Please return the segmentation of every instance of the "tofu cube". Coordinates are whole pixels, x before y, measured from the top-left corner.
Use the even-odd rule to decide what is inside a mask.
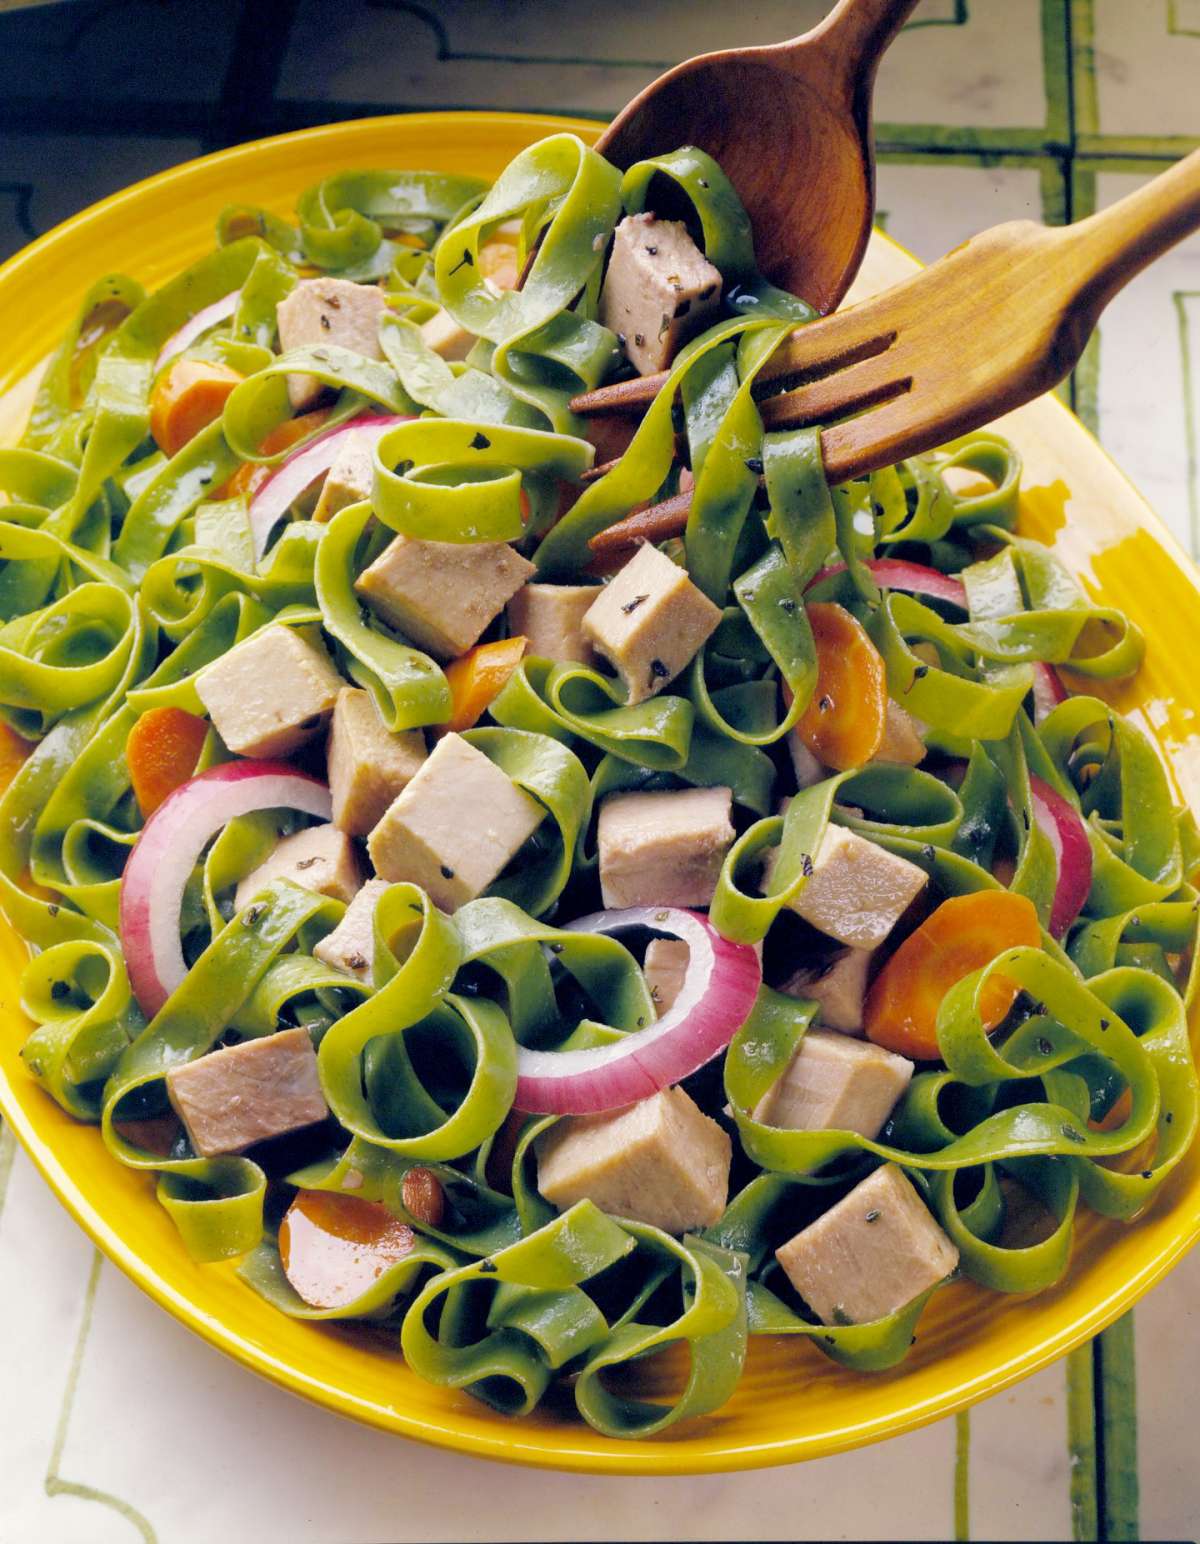
[[[844,1198],[778,1249],[775,1256],[806,1305],[826,1324],[869,1323],[895,1312],[951,1274],[958,1267],[958,1250],[935,1221],[908,1177],[895,1165],[883,1165],[854,1188]]]
[[[362,876],[357,852],[348,836],[331,823],[306,828],[280,840],[267,858],[238,884],[234,904],[241,911],[266,884],[277,879],[286,879],[301,887],[349,903],[362,886]]]
[[[454,732],[444,736],[409,784],[393,803],[368,839],[368,852],[378,875],[391,882],[409,881],[423,888],[438,907],[450,912],[483,893],[542,822],[544,809],[514,784],[493,762]]]
[[[217,1050],[166,1072],[168,1099],[183,1123],[195,1152],[202,1158],[237,1152],[252,1144],[319,1122],[329,1113],[319,1082],[317,1058],[307,1031],[297,1027]]]
[[[443,661],[464,654],[536,569],[509,544],[500,542],[448,543],[397,536],[356,581],[356,588],[383,618],[418,646]]]
[[[873,761],[918,766],[926,757],[926,748],[922,735],[924,726],[904,709],[888,698],[883,738]]]
[[[826,828],[813,860],[813,873],[790,906],[821,932],[854,949],[872,950],[882,943],[927,882],[925,871],[844,827],[831,824]]]
[[[846,1034],[861,1037],[864,1032],[864,1006],[869,974],[875,956],[873,950],[845,949],[823,968],[799,970],[781,988],[786,994],[815,1001],[820,1005],[820,1025]]]
[[[248,757],[285,756],[324,730],[344,682],[323,649],[292,627],[276,623],[262,629],[207,666],[196,678],[197,695],[226,746],[236,754]]]
[[[721,302],[722,276],[694,243],[682,221],[659,220],[652,212],[625,217],[616,228],[612,252],[600,299],[599,320],[617,334],[628,359],[642,375],[666,369],[685,340],[715,320]]]
[[[650,994],[660,1018],[673,1006],[683,985],[690,959],[690,948],[683,940],[655,938],[647,947],[643,961],[643,972]]]
[[[648,905],[707,906],[711,901],[721,866],[735,835],[731,820],[732,797],[730,788],[716,787],[658,792],[634,792],[609,795],[601,804],[598,825],[599,868],[603,903],[607,909]]]
[[[654,696],[686,666],[720,623],[722,612],[690,580],[685,571],[655,547],[646,543],[605,587],[583,617],[583,637],[612,664],[627,686],[630,705]]]
[[[870,1043],[857,1041],[840,1034],[810,1031],[782,1075],[755,1106],[754,1118],[768,1125],[793,1130],[849,1130],[873,1141],[908,1086],[914,1071],[913,1062]]]
[[[448,361],[464,361],[477,341],[477,337],[462,327],[443,309],[439,309],[433,316],[419,327],[423,340],[430,349]]]
[[[298,348],[331,344],[355,351],[369,359],[383,358],[378,333],[386,303],[383,292],[376,286],[327,277],[301,280],[277,307],[277,323],[281,353],[286,353]],[[325,388],[316,376],[294,373],[287,378],[289,400],[296,410],[310,406]]]
[[[667,1089],[622,1110],[560,1120],[536,1141],[538,1186],[543,1196],[562,1210],[586,1198],[607,1213],[645,1223],[676,1235],[715,1224],[726,1207],[732,1150],[727,1132],[702,1112],[681,1087]]]
[[[365,836],[377,825],[393,801],[415,776],[427,757],[424,736],[418,729],[393,734],[385,727],[369,691],[345,686],[337,696],[327,748],[327,768],[334,825],[353,836]]]
[[[601,594],[603,587],[598,585],[556,585],[531,583],[525,585],[507,604],[507,617],[511,633],[528,638],[530,654],[559,662],[594,663],[594,653],[581,628],[584,616]]]
[[[375,943],[374,926],[375,911],[380,898],[389,887],[386,881],[376,878],[367,881],[350,902],[340,923],[313,948],[313,956],[329,966],[361,981],[372,981]]]
[[[374,462],[374,442],[366,435],[356,431],[347,436],[323,481],[312,515],[314,521],[327,522],[345,507],[371,497],[373,488]]]

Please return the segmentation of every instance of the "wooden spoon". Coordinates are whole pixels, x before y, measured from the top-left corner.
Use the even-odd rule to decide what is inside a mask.
[[[770,281],[803,298],[824,315],[835,308],[856,274],[870,234],[874,210],[874,160],[870,103],[878,60],[915,7],[917,0],[843,0],[810,32],[781,44],[717,51],[684,61],[647,86],[617,117],[598,141],[597,149],[620,168],[689,143],[711,154],[731,179],[750,217],[759,267]]]
[[[1013,221],[982,232],[909,279],[845,311],[814,321],[795,332],[780,350],[781,371],[801,384],[760,401],[765,428],[820,426],[825,478],[834,485],[930,449],[981,426],[1050,389],[1075,366],[1104,307],[1125,284],[1162,253],[1200,227],[1200,154],[1199,149],[1112,206],[1068,227],[1050,228],[1028,221]],[[609,552],[641,540],[659,541],[686,529],[690,491],[630,516],[591,539],[594,552]],[[574,406],[607,409],[620,386],[578,398]],[[654,393],[653,377],[627,384]]]

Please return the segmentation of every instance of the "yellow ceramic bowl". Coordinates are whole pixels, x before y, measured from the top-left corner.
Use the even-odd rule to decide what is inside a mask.
[[[288,1320],[238,1282],[231,1267],[193,1265],[147,1181],[109,1159],[94,1129],[74,1123],[34,1086],[17,1057],[27,1027],[16,1005],[24,945],[0,924],[0,1106],[60,1199],[104,1251],[152,1297],[201,1335],[257,1372],[330,1408],[404,1435],[500,1460],[611,1473],[692,1473],[792,1462],[888,1437],[969,1405],[1043,1366],[1102,1329],[1157,1281],[1200,1235],[1200,1151],[1192,1151],[1144,1221],[1128,1227],[1084,1215],[1069,1275],[1057,1288],[1032,1298],[1003,1297],[963,1282],[936,1296],[908,1362],[888,1375],[862,1376],[841,1370],[805,1344],[757,1340],[735,1397],[720,1412],[643,1444],[606,1440],[577,1420],[546,1414],[510,1421],[469,1398],[425,1385],[407,1371],[392,1343]],[[105,271],[124,270],[153,286],[211,247],[216,213],[226,202],[252,202],[287,214],[300,190],[341,167],[398,166],[493,175],[524,146],[549,132],[568,128],[590,138],[597,126],[526,115],[445,113],[348,122],[251,144],[165,172],[99,204],[43,237],[0,270],[0,445],[17,437],[27,412],[35,368],[65,326],[83,288]],[[1147,632],[1149,658],[1135,685],[1115,691],[1112,700],[1151,732],[1171,766],[1181,793],[1200,808],[1200,683],[1192,661],[1200,624],[1200,595],[1193,567],[1147,506],[1068,411],[1048,398],[1019,412],[1003,425],[1026,457],[1023,531],[1050,541],[1091,592],[1130,613]],[[858,290],[887,285],[910,272],[914,260],[876,236]]]

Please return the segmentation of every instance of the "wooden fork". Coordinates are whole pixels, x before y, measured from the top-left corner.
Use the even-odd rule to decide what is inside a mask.
[[[977,235],[910,279],[841,313],[815,321],[793,334],[764,371],[755,393],[766,429],[819,425],[826,478],[832,486],[932,448],[992,420],[1048,390],[1065,377],[1077,362],[1104,306],[1137,272],[1200,225],[1200,151],[1196,151],[1110,208],[1068,227],[1048,228],[1029,221],[1007,222]],[[689,492],[633,515],[592,538],[598,553],[683,532],[691,497]],[[573,406],[580,414],[641,412],[653,400],[666,377],[662,374],[625,382],[576,397]]]

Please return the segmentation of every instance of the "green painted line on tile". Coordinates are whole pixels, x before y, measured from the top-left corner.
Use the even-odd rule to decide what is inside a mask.
[[[877,159],[880,163],[903,165],[949,165],[984,168],[1029,169],[1056,174],[1061,185],[1063,181],[1061,157],[1051,153],[1022,150],[997,150],[963,147],[944,148],[928,145],[909,146],[877,147]]]
[[[1099,437],[1100,342],[1101,330],[1098,326],[1093,332],[1071,377],[1073,409],[1089,431]],[[1096,210],[1096,175],[1093,169],[1082,166],[1077,159],[1073,164],[1070,188],[1071,209],[1070,213],[1072,222],[1085,218]]]
[[[1071,45],[1073,96],[1072,103],[1073,135],[1077,145],[1080,135],[1096,135],[1099,131],[1099,117],[1095,70],[1095,25],[1093,0],[1070,0],[1069,20]]]
[[[1069,1354],[1066,1363],[1067,1398],[1067,1435],[1070,1466],[1069,1489],[1073,1539],[1079,1544],[1098,1539],[1098,1491],[1094,1355],[1092,1343],[1086,1343]]]
[[[16,1151],[16,1141],[8,1125],[0,1121],[0,1218],[2,1218]]]
[[[1197,372],[1200,360],[1193,359],[1188,311],[1188,303],[1200,301],[1200,291],[1175,291],[1172,296],[1177,322],[1179,338],[1185,422],[1185,440],[1187,459],[1187,481],[1190,543],[1193,556],[1200,554],[1200,438],[1200,397],[1197,393]]]
[[[903,26],[902,31],[913,31],[929,28],[959,26],[967,24],[969,20],[969,12],[967,0],[953,0],[953,12],[948,16],[912,19]]]
[[[431,8],[408,0],[373,0],[374,8],[408,16],[427,27],[435,40],[438,62],[481,62],[562,67],[599,67],[649,69],[662,72],[678,61],[658,59],[561,56],[525,54],[493,51],[460,50],[453,47],[446,26]]]
[[[963,1410],[955,1416],[955,1449],[953,1506],[954,1518],[954,1537],[957,1544],[970,1544],[970,1495],[969,1491],[970,1471],[970,1410]]]
[[[876,149],[922,148],[929,151],[946,150],[964,150],[981,152],[1034,154],[1051,150],[1067,148],[1065,142],[1053,142],[1048,139],[1046,130],[1040,128],[1014,127],[1003,128],[929,124],[889,123],[876,123]]]
[[[1200,27],[1191,27],[1184,24],[1180,19],[1178,0],[1168,0],[1167,11],[1167,30],[1169,36],[1194,37],[1200,37]]]
[[[95,1487],[63,1478],[58,1471],[64,1452],[88,1338],[91,1326],[102,1263],[100,1252],[95,1250],[85,1292],[79,1329],[69,1368],[44,1486],[47,1495],[52,1498],[62,1495],[70,1496],[104,1505],[126,1519],[137,1532],[145,1544],[157,1544],[157,1536],[149,1521],[131,1504],[110,1493]]]
[[[1080,134],[1077,144],[1077,153],[1081,156],[1105,161],[1124,158],[1138,158],[1155,162],[1172,161],[1180,158],[1200,146],[1200,136],[1177,136]]]
[[[1100,1524],[1099,1537],[1106,1541],[1136,1541],[1139,1537],[1139,1489],[1137,1439],[1136,1370],[1134,1338],[1134,1316],[1130,1311],[1101,1334],[1094,1343],[1098,1351],[1099,1469]]]
[[[1071,89],[1071,38],[1068,0],[1041,0],[1041,23],[1045,108],[1046,144],[1069,147],[1072,133]]]

